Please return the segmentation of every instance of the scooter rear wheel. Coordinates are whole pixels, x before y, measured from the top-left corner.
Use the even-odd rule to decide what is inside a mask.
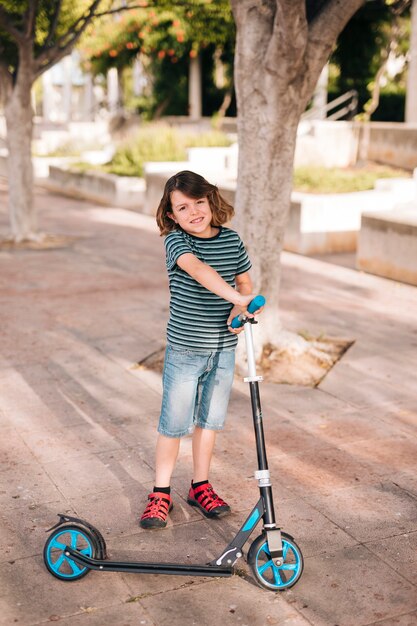
[[[58,579],[69,582],[78,580],[87,574],[91,569],[79,565],[69,557],[65,555],[65,547],[68,546],[91,558],[95,558],[98,552],[98,547],[96,539],[88,530],[80,526],[69,524],[58,527],[48,538],[44,547],[43,556],[45,564],[49,572]]]
[[[283,557],[284,561],[281,566],[277,566],[272,559],[269,549],[266,534],[262,534],[255,539],[251,545],[248,554],[248,561],[256,581],[262,587],[274,591],[281,591],[289,588],[296,584],[302,574],[304,564],[302,552],[291,536],[282,531]]]

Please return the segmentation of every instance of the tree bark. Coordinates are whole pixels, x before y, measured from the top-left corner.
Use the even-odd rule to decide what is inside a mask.
[[[237,228],[247,247],[253,263],[253,277],[257,292],[264,294],[267,298],[268,304],[263,314],[262,326],[263,332],[262,343],[277,344],[277,332],[279,325],[278,307],[280,283],[280,257],[283,246],[284,233],[289,211],[291,194],[293,161],[298,120],[297,112],[289,107],[287,102],[282,102],[278,111],[267,101],[257,97],[257,104],[244,113],[238,126],[239,139],[239,179],[242,183],[238,184],[236,196],[237,218]],[[256,132],[257,119],[262,119],[265,125]],[[278,119],[285,119],[287,124],[279,125]]]
[[[301,111],[300,97],[304,62],[303,55],[307,42],[307,23],[298,25],[295,16],[292,24],[288,24],[289,16],[275,15],[271,7],[260,5],[256,8],[252,5],[237,23],[237,41],[235,59],[235,82],[238,107],[238,130],[239,146],[238,183],[236,197],[237,228],[247,247],[253,263],[253,275],[256,291],[266,296],[268,305],[262,315],[261,336],[258,340],[258,349],[268,343],[277,345],[280,326],[278,310],[280,279],[280,258],[290,204],[293,162],[297,127]],[[245,11],[240,2],[237,11]],[[300,11],[295,2],[292,10]]]
[[[5,106],[5,115],[7,130],[9,205],[9,212],[12,236],[15,241],[38,238],[36,234],[37,226],[33,204],[33,170],[31,154],[31,148],[33,124],[33,115],[31,103],[31,90],[34,78],[33,76],[31,55],[22,46],[20,52],[21,56],[20,67],[14,87],[10,82],[8,86],[8,95]]]
[[[417,123],[417,0],[413,0],[411,12],[411,32],[409,58],[408,66],[407,83],[406,106],[405,121],[409,123]]]
[[[281,328],[279,317],[280,258],[291,199],[292,175],[297,128],[300,117],[312,95],[319,76],[339,32],[364,0],[353,0],[349,3],[342,3],[337,0],[329,0],[312,24],[307,24],[305,0],[231,0],[237,29],[235,64],[235,84],[238,108],[238,137],[239,145],[238,182],[236,196],[236,220],[237,228],[247,246],[253,265],[253,274],[256,291],[266,296],[267,303],[259,330],[258,352],[268,343],[274,346],[288,345],[288,336]]]
[[[190,58],[189,63],[189,74],[188,97],[188,106],[190,119],[196,121],[200,120],[202,116],[202,83],[201,60],[201,55],[199,54],[194,58]]]
[[[31,102],[31,90],[34,80],[71,52],[73,48],[93,19],[133,8],[124,5],[97,12],[102,0],[90,0],[88,7],[81,11],[76,19],[60,35],[56,36],[62,8],[62,0],[57,0],[49,25],[49,29],[40,52],[35,56],[35,41],[36,21],[41,12],[39,1],[32,0],[20,18],[13,9],[5,9],[0,2],[0,26],[11,38],[17,49],[18,62],[11,62],[5,57],[0,41],[0,100],[4,103],[7,132],[9,199],[9,207],[11,226],[13,237],[17,242],[26,239],[39,239],[43,236],[36,233],[37,226],[33,206],[33,170],[31,156],[31,146],[33,123],[33,114]],[[42,28],[47,27],[42,18]],[[64,23],[69,20],[64,15]]]

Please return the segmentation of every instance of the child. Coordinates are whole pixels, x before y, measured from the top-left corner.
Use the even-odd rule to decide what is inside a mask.
[[[234,364],[237,335],[242,329],[232,329],[229,325],[234,317],[242,313],[249,317],[254,317],[245,309],[254,297],[249,271],[251,264],[237,232],[221,226],[234,215],[234,208],[221,197],[216,186],[209,183],[201,176],[189,171],[182,171],[168,179],[156,216],[161,235],[165,235],[166,260],[171,298],[163,376],[163,395],[156,450],[156,476],[155,485],[140,521],[142,528],[165,528],[167,516],[173,507],[170,491],[171,476],[177,459],[181,437],[193,431],[193,477],[187,503],[199,508],[207,517],[217,518],[230,512],[230,507],[214,491],[208,480],[209,470],[217,432],[223,428],[234,374]]]

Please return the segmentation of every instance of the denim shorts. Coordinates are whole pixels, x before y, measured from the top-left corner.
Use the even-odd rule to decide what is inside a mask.
[[[224,425],[234,375],[235,351],[231,350],[215,352],[198,352],[185,349],[178,349],[168,345],[166,349],[163,374],[163,393],[161,413],[159,421],[158,432],[166,436],[180,438],[192,432],[195,426],[212,430],[221,430]]]

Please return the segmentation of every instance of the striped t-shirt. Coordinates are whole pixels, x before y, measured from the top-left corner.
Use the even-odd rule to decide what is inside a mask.
[[[170,303],[170,315],[167,328],[167,342],[174,347],[189,349],[195,351],[217,351],[235,349],[238,337],[227,329],[227,320],[233,305],[205,288],[177,265],[178,258],[185,253],[192,253],[201,261],[213,267],[230,286],[235,287],[235,276],[250,270],[251,264],[242,241],[236,231],[221,226],[219,232],[211,238],[203,238],[191,235],[182,230],[176,230],[169,233],[165,238],[166,260],[171,298]]]

